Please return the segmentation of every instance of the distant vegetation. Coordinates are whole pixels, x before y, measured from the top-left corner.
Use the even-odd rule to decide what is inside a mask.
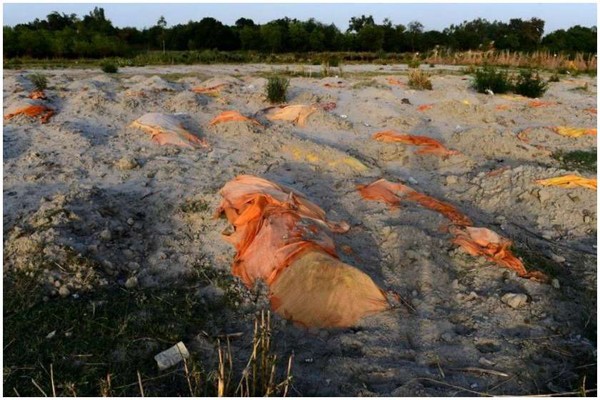
[[[261,25],[248,18],[239,18],[232,27],[210,17],[169,27],[163,16],[151,28],[116,28],[105,16],[104,9],[97,7],[82,19],[75,14],[50,13],[44,20],[36,19],[30,23],[4,27],[4,50],[5,66],[16,58],[37,59],[91,59],[122,58],[120,65],[168,63],[186,64],[220,62],[251,62],[257,60],[276,63],[279,54],[292,54],[295,62],[325,63],[334,67],[337,62],[358,61],[362,62],[403,60],[417,66],[422,60],[429,63],[476,64],[486,61],[495,65],[515,62],[515,53],[546,63],[561,61],[560,67],[566,68],[565,62],[580,59],[586,69],[595,68],[596,39],[596,27],[587,28],[578,25],[565,30],[561,29],[544,36],[544,21],[537,18],[527,20],[511,19],[508,23],[478,19],[451,26],[441,31],[425,31],[421,22],[413,21],[406,25],[394,24],[388,19],[377,25],[371,16],[352,17],[345,32],[332,24],[324,24],[311,18],[307,21],[287,18],[278,19]],[[306,56],[310,54],[328,53],[327,57]],[[398,55],[409,53],[410,57],[402,58]],[[352,54],[343,57],[336,53]],[[355,56],[359,52],[366,56]]]

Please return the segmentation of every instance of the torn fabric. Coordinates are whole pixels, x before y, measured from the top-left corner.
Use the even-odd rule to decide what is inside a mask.
[[[328,221],[323,210],[300,194],[288,188],[255,176],[241,175],[227,183],[220,191],[223,198],[216,215],[224,214],[235,229],[232,234],[225,234],[225,239],[235,247],[236,253],[231,272],[240,278],[250,288],[258,278],[269,284],[269,295],[274,311],[299,325],[310,327],[344,327],[354,325],[361,317],[390,308],[385,295],[367,275],[355,268],[342,262],[338,258],[330,232],[345,232],[350,228],[347,224]]]
[[[401,134],[390,130],[378,132],[373,135],[373,139],[384,142],[396,142],[418,146],[421,148],[415,154],[432,154],[443,157],[453,155],[459,154],[459,152],[455,150],[450,150],[443,146],[441,143],[434,139],[424,136]]]

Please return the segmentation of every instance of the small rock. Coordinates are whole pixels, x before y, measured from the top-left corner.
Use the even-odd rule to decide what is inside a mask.
[[[583,222],[586,223],[590,223],[591,221],[591,220],[590,216],[586,215],[583,218]]]
[[[138,281],[137,277],[129,277],[125,283],[125,287],[129,289],[131,289],[137,287],[138,283]]]
[[[402,104],[411,104],[410,100],[407,98],[402,98],[401,101]]]
[[[127,222],[127,224],[131,226],[132,225],[134,224],[134,220],[132,218],[128,218],[126,222]]]
[[[124,157],[119,160],[116,163],[117,168],[121,170],[130,170],[135,168],[140,165],[138,163],[134,158],[130,157]]]
[[[124,249],[123,251],[123,255],[128,259],[133,259],[135,257],[135,253],[132,251],[128,249]]]
[[[571,193],[568,193],[567,195],[571,201],[575,202],[575,203],[580,201],[580,198],[578,196]]]
[[[59,280],[55,280],[57,281],[54,281],[54,286],[57,288],[61,287],[61,282]]]
[[[451,285],[452,289],[457,290],[459,289],[459,283],[457,279],[456,279],[452,281]]]
[[[70,294],[70,290],[65,286],[61,286],[59,290],[59,295],[62,297],[68,297]]]
[[[100,233],[100,238],[103,240],[107,241],[111,240],[112,236],[110,230],[106,229]]]
[[[551,259],[556,262],[559,263],[564,263],[566,260],[566,258],[562,256],[558,255],[552,253],[551,255]]]
[[[560,284],[558,279],[554,278],[551,283],[554,288],[558,289],[560,288]]]
[[[454,175],[450,175],[446,176],[446,184],[448,185],[452,185],[458,183],[458,177]]]
[[[504,295],[503,295],[501,299],[501,301],[513,308],[518,308],[524,306],[527,302],[527,295],[523,294],[512,293],[508,293]]]
[[[417,184],[418,184],[418,182],[415,178],[411,177],[408,177],[408,181],[409,183],[414,185]]]
[[[139,270],[140,266],[138,263],[134,262],[130,262],[127,264],[127,268],[131,271],[135,271]]]
[[[55,330],[51,332],[46,336],[46,339],[50,339],[54,337],[56,334],[56,330]]]

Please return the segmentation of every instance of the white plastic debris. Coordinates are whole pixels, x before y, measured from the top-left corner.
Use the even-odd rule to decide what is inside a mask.
[[[340,114],[340,116],[343,120],[344,119],[348,118],[348,116],[344,114]]]
[[[189,353],[186,347],[182,342],[178,342],[177,344],[166,350],[158,354],[154,358],[158,365],[159,370],[163,370],[168,368],[177,364],[185,359],[189,358]]]
[[[46,336],[46,339],[50,339],[54,337],[56,334],[56,330],[55,330],[51,332]]]

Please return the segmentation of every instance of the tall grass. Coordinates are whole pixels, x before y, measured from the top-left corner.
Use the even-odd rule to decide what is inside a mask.
[[[353,64],[383,62],[387,64],[401,64],[421,62],[438,65],[472,65],[476,66],[491,65],[518,68],[531,68],[562,71],[595,73],[598,61],[594,55],[579,53],[573,55],[565,54],[555,54],[548,51],[538,51],[531,53],[504,51],[475,51],[457,52],[445,49],[436,49],[419,55],[415,53],[355,52],[304,52],[271,54],[255,51],[224,51],[212,50],[190,51],[149,51],[126,57],[117,57],[109,59],[120,67],[154,65],[163,65],[229,63],[241,64],[246,63],[261,63],[280,64],[299,63],[317,65],[327,64],[334,68],[336,63]],[[35,59],[25,58],[4,59],[3,66],[7,69],[29,66],[74,67],[99,65],[104,61],[97,59]]]
[[[589,72],[597,69],[597,58],[593,55],[585,55],[579,52],[573,56],[565,54],[555,54],[548,51],[537,51],[532,53],[512,52],[507,50],[501,51],[477,51],[455,52],[440,50],[430,53],[425,61],[431,63],[439,64],[462,65],[473,65],[477,66],[490,65],[505,67],[520,68],[532,68],[552,70],[565,70],[583,72]]]
[[[277,380],[278,360],[272,349],[270,312],[263,311],[255,318],[252,352],[237,384],[234,386],[233,375],[233,357],[228,340],[225,346],[219,343],[218,350],[219,362],[217,380],[217,393],[219,397],[227,396],[254,397],[287,396],[292,379],[291,370],[293,355],[288,358],[285,368],[285,375],[281,381]]]

